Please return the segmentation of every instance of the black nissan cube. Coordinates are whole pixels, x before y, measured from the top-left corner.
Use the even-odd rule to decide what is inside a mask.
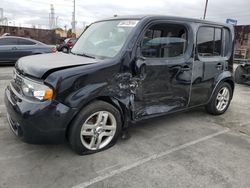
[[[233,64],[233,47],[234,35],[233,26],[225,24],[193,19],[164,16],[136,16],[116,17],[95,22],[81,35],[69,54],[60,53],[30,56],[19,59],[15,67],[13,79],[5,90],[5,102],[9,124],[13,132],[27,143],[57,143],[67,140],[75,152],[82,154],[87,154],[97,152],[108,148],[114,145],[122,131],[131,124],[145,119],[185,110],[200,106],[204,106],[209,113],[215,115],[223,114],[229,106],[233,95],[234,87],[234,81],[232,76]]]

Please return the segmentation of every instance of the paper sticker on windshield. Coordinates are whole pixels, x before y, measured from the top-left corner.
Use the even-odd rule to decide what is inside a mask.
[[[118,27],[135,27],[139,21],[137,20],[124,20],[120,22],[119,21]]]

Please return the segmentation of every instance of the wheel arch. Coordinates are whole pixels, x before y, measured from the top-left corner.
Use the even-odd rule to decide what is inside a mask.
[[[103,101],[112,105],[113,106],[120,112],[122,125],[123,128],[127,128],[131,120],[131,115],[130,111],[126,102],[128,102],[129,99],[128,99],[124,101],[118,99],[110,96],[99,96],[97,97],[92,99],[80,107],[77,112],[71,120],[66,127],[65,135],[67,139],[68,137],[69,130],[74,120],[83,108],[84,108],[88,105],[96,101]]]
[[[228,83],[231,87],[232,91],[232,94],[231,99],[232,99],[235,87],[234,80],[230,72],[230,76],[225,76],[220,78],[222,79],[218,79],[215,85],[208,101],[206,102],[208,103],[210,102],[213,96],[215,91],[220,84],[226,82],[224,83]]]
[[[231,79],[223,79],[225,80],[221,80],[227,83],[231,86],[232,90],[232,94],[234,92],[235,86],[234,81]]]

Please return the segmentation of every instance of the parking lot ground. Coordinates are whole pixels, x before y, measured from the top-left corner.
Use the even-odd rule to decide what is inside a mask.
[[[0,76],[0,187],[15,187],[19,188],[24,187],[91,187],[137,187],[246,187],[250,187],[250,165],[249,161],[250,155],[250,118],[249,114],[250,106],[250,86],[242,85],[236,85],[234,98],[229,109],[224,115],[218,116],[208,115],[202,107],[188,112],[175,114],[146,121],[132,126],[129,130],[131,138],[127,140],[119,140],[115,146],[105,151],[91,155],[79,156],[72,152],[67,144],[55,145],[31,145],[22,142],[12,134],[8,126],[6,118],[6,112],[3,102],[3,96],[4,88],[8,82],[11,76],[13,67],[0,67],[0,75],[4,73],[7,77]]]

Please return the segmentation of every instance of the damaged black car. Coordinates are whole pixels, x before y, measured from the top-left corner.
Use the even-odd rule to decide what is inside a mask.
[[[5,102],[9,124],[13,132],[26,142],[31,143],[57,143],[68,140],[73,150],[80,154],[94,153],[108,148],[114,145],[122,131],[131,124],[145,119],[185,110],[200,106],[204,106],[209,113],[215,115],[223,114],[229,106],[233,95],[234,87],[234,81],[232,76],[233,66],[232,56],[234,35],[233,27],[229,25],[201,20],[164,16],[149,16],[136,16],[116,17],[95,22],[81,35],[69,54],[60,53],[30,56],[19,59],[15,67],[13,79],[5,90]]]

